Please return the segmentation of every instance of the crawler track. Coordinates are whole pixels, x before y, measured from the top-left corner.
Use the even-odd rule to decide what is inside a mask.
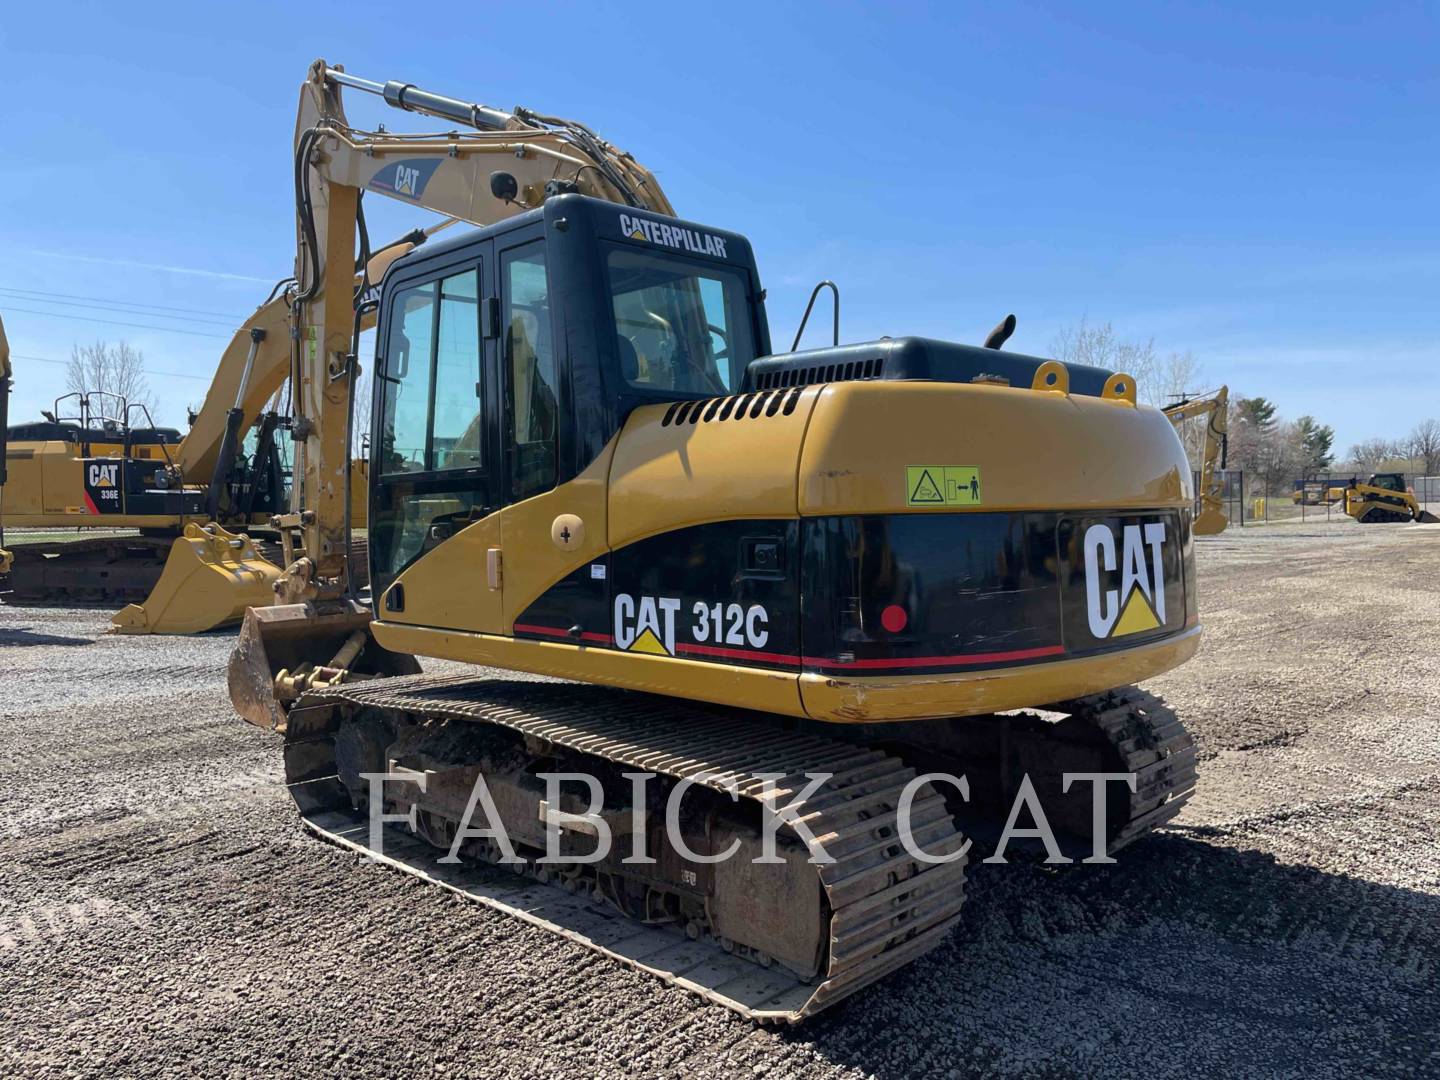
[[[964,897],[965,855],[949,863],[922,863],[901,846],[895,828],[902,791],[918,771],[895,754],[844,739],[800,732],[783,720],[592,687],[417,676],[331,688],[306,695],[291,712],[286,733],[286,780],[308,827],[325,838],[606,953],[758,1021],[795,1022],[812,1015],[937,947],[956,922]],[[763,968],[724,941],[688,939],[678,927],[640,924],[588,895],[574,896],[539,881],[549,875],[532,862],[513,877],[483,863],[439,864],[433,844],[396,829],[383,834],[384,853],[371,849],[367,812],[355,809],[336,772],[335,736],[347,717],[392,716],[407,722],[487,724],[519,734],[548,751],[555,748],[723,791],[733,780],[743,799],[755,800],[764,788],[761,774],[783,774],[781,797],[786,800],[806,773],[834,774],[801,808],[802,819],[835,863],[815,866],[824,900],[820,977],[806,980],[777,965]],[[989,717],[954,722],[1008,732],[1006,747],[1015,760],[1041,760],[1066,743],[1089,755],[1113,755],[1138,776],[1135,787],[1106,844],[1113,851],[1174,816],[1194,788],[1194,748],[1173,714],[1151,695],[1127,689],[1072,704],[1069,718],[1057,725],[1037,717]],[[945,799],[926,783],[917,790],[910,816],[915,841],[932,856],[959,851],[965,840]],[[1089,794],[1073,816],[1090,821]]]
[[[24,542],[7,545],[14,556],[9,592],[0,594],[0,602],[30,605],[140,604],[148,597],[162,572],[175,537],[133,535],[128,536],[89,538],[58,542]],[[363,587],[368,581],[368,541],[357,537],[352,558],[357,584]],[[262,555],[277,566],[282,562],[282,547],[276,540],[256,536],[255,540]]]
[[[834,774],[801,808],[802,819],[835,862],[816,866],[828,910],[823,976],[811,985],[779,967],[764,968],[709,941],[690,941],[676,928],[638,925],[620,914],[534,883],[495,885],[484,872],[450,870],[435,863],[435,848],[416,843],[388,846],[384,861],[577,940],[757,1020],[792,1022],[819,1011],[938,946],[958,915],[963,899],[964,860],[927,866],[905,853],[894,832],[896,806],[914,770],[884,753],[837,740],[804,735],[759,720],[738,739],[734,713],[584,687],[487,683],[466,677],[434,679],[423,676],[338,688],[305,697],[290,714],[286,749],[287,779],[308,825],[323,836],[352,848],[368,850],[366,819],[347,811],[348,799],[334,778],[333,737],[346,708],[385,709],[414,716],[496,725],[555,746],[726,793],[725,781],[733,781],[743,799],[755,799],[763,788],[762,772],[800,779],[808,771]],[[913,802],[917,839],[938,855],[958,848],[962,841],[939,797],[925,784]]]

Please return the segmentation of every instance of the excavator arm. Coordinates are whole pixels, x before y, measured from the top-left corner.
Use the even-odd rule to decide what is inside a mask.
[[[1224,468],[1228,436],[1228,387],[1222,385],[1216,392],[1199,398],[1184,400],[1164,409],[1165,413],[1178,428],[1186,419],[1206,416],[1205,436],[1199,487],[1201,509],[1192,529],[1198,535],[1217,535],[1228,526],[1228,518],[1224,511],[1224,481],[1218,472]]]
[[[346,591],[347,510],[345,480],[352,421],[356,304],[392,261],[414,246],[409,238],[376,252],[368,251],[360,208],[361,192],[371,192],[432,211],[446,218],[439,227],[461,221],[484,226],[537,207],[552,193],[572,191],[669,215],[674,211],[651,172],[580,124],[517,108],[512,113],[424,91],[408,83],[365,81],[317,59],[302,86],[295,135],[297,284],[290,313],[299,497],[294,522],[304,533],[304,556],[290,565],[277,590],[283,602],[337,598]],[[441,135],[360,131],[349,124],[342,103],[342,87],[379,96],[392,107],[462,125]],[[353,285],[354,268],[364,268],[360,290]]]
[[[358,328],[369,290],[393,261],[413,248],[419,234],[370,252],[360,203],[366,191],[430,210],[443,218],[429,233],[460,221],[484,226],[538,207],[550,195],[572,191],[668,215],[674,211],[651,172],[582,125],[518,108],[510,113],[420,90],[409,83],[365,81],[317,59],[302,86],[295,134],[296,264],[289,323],[297,462],[294,512],[280,523],[302,530],[303,550],[274,584],[275,605],[248,609],[229,671],[230,696],[240,714],[263,727],[282,727],[288,702],[310,687],[418,669],[412,657],[388,653],[369,634],[370,610],[356,599],[349,576],[350,516],[347,468],[352,429]],[[366,133],[349,124],[342,103],[343,87],[377,95],[393,108],[447,120],[459,126],[442,134],[404,135],[382,130]]]

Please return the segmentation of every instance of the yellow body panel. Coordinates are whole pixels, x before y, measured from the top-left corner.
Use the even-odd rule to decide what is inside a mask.
[[[800,515],[920,512],[1189,508],[1193,500],[1190,468],[1169,420],[1159,410],[1122,401],[996,386],[915,382],[851,382],[826,386],[814,409],[800,463],[798,505]],[[977,467],[981,476],[979,505],[906,506],[906,467],[924,464]]]
[[[825,391],[818,389],[802,390],[795,410],[750,418],[755,395],[741,395],[725,420],[719,418],[723,408],[718,398],[710,420],[703,419],[711,407],[698,410],[701,420],[662,425],[668,406],[645,407],[632,414],[621,434],[610,479],[610,544],[617,548],[652,535],[692,525],[745,518],[787,518],[796,516],[796,471],[812,408]],[[763,395],[762,406],[785,395]]]
[[[568,483],[513,505],[501,511],[501,548],[508,556],[503,563],[503,632],[511,632],[515,620],[533,600],[563,578],[606,553],[609,522],[606,484],[617,442],[613,439],[590,466]],[[579,518],[583,526],[565,547],[557,544],[552,526],[561,514]]]

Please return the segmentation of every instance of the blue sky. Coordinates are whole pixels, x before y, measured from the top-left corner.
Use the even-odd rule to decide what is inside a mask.
[[[290,160],[297,85],[317,55],[372,80],[398,79],[504,108],[519,104],[581,120],[653,168],[681,215],[747,233],[757,249],[776,345],[788,345],[810,285],[821,276],[841,283],[844,339],[913,333],[975,342],[1008,310],[1020,317],[1012,348],[1045,354],[1059,328],[1085,318],[1200,358],[1207,382],[1273,398],[1287,417],[1310,413],[1336,427],[1338,445],[1402,432],[1440,409],[1440,9],[1436,5],[1192,4],[709,5],[439,4],[29,4],[9,9],[0,26],[5,92],[4,198],[0,200],[0,307],[18,367],[12,418],[29,419],[63,390],[63,361],[75,341],[124,338],[144,350],[165,423],[183,424],[184,405],[201,399],[231,319],[244,318],[293,261]],[[403,130],[424,120],[361,106],[351,94],[350,115]],[[372,236],[387,238],[410,220],[370,201]]]

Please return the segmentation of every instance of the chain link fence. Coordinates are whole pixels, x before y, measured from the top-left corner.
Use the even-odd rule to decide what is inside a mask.
[[[1224,512],[1231,526],[1243,525],[1249,514],[1245,498],[1244,471],[1237,469],[1223,469],[1215,471],[1215,476],[1224,484],[1223,501]],[[1199,470],[1192,470],[1196,495],[1194,513],[1198,515],[1201,509],[1200,493],[1201,489],[1200,474]]]
[[[1290,481],[1288,494],[1262,495],[1263,488],[1258,481],[1252,490],[1247,490],[1245,471],[1236,469],[1216,471],[1224,483],[1224,511],[1231,527],[1292,522],[1299,523],[1345,521],[1345,490],[1353,481],[1363,483],[1367,477],[1350,473],[1331,473],[1313,474]],[[1440,514],[1440,475],[1406,478],[1423,510]],[[1200,511],[1200,474],[1195,470],[1196,514]]]
[[[1412,486],[1417,499],[1420,503],[1423,510],[1440,513],[1440,476],[1422,476],[1414,478]]]

